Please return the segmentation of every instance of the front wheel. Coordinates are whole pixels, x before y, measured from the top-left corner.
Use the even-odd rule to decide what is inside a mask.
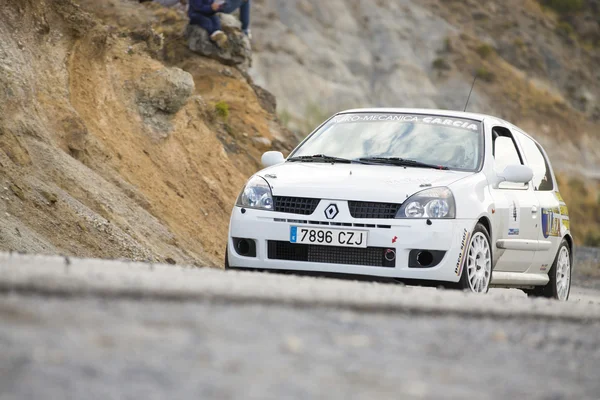
[[[464,255],[463,268],[460,280],[457,287],[462,290],[468,290],[475,293],[487,293],[492,279],[492,261],[491,242],[489,234],[487,230],[482,224],[478,223],[475,227]]]
[[[224,266],[224,270],[229,270],[231,269],[229,264],[228,253],[228,249],[229,245],[228,247],[227,245],[225,253]]]
[[[567,301],[570,295],[571,281],[571,266],[572,260],[569,246],[565,239],[563,240],[560,246],[552,267],[549,272],[549,281],[547,285],[542,287],[537,287],[531,290],[526,290],[525,293],[530,297],[538,297],[553,298],[562,301]]]

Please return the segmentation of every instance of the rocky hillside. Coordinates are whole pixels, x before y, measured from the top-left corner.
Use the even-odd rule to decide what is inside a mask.
[[[221,265],[230,210],[243,182],[257,168],[261,152],[271,148],[290,148],[295,140],[276,123],[272,96],[252,84],[252,80],[237,69],[190,53],[180,38],[178,47],[164,43],[170,38],[153,31],[148,23],[154,18],[170,18],[165,10],[142,6],[137,2],[121,2],[111,9],[118,18],[108,24],[82,2],[81,7],[70,0],[3,0],[0,4],[0,233],[0,249],[39,253],[157,261],[173,263]],[[126,28],[129,21],[136,29]],[[183,18],[173,24],[184,24]],[[110,8],[110,1],[101,4]]]

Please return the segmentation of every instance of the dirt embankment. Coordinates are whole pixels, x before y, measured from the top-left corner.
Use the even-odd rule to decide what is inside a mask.
[[[69,0],[6,0],[0,7],[0,186],[0,249],[40,253],[214,265],[221,264],[230,210],[242,184],[258,167],[260,154],[269,148],[289,149],[295,140],[275,121],[273,99],[237,69],[194,55],[174,35],[164,37],[142,23],[134,32],[123,24],[111,27]],[[155,11],[132,2],[128,6],[140,9],[139,19]],[[183,20],[175,18],[172,26],[178,26]],[[221,114],[215,111],[215,103],[220,103]],[[177,42],[165,47],[165,40]]]

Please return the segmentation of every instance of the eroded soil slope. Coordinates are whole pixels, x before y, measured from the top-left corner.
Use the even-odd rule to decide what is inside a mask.
[[[197,56],[181,48],[174,54],[181,69],[162,63],[164,38],[143,25],[137,32],[107,26],[69,0],[5,0],[0,7],[0,171],[0,249],[41,253],[217,265],[222,259],[230,210],[243,182],[258,166],[260,154],[269,147],[289,148],[294,139],[276,124],[270,97],[237,70]],[[220,101],[229,107],[229,116],[216,114],[214,104]]]

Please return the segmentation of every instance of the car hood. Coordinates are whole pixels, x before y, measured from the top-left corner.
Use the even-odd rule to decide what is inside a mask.
[[[472,172],[449,171],[419,168],[380,165],[308,163],[299,163],[287,162],[261,171],[258,175],[266,179],[271,186],[274,196],[285,196],[340,200],[350,200],[380,202],[393,202],[400,203],[413,194],[431,187],[448,186],[456,181],[473,174]]]

